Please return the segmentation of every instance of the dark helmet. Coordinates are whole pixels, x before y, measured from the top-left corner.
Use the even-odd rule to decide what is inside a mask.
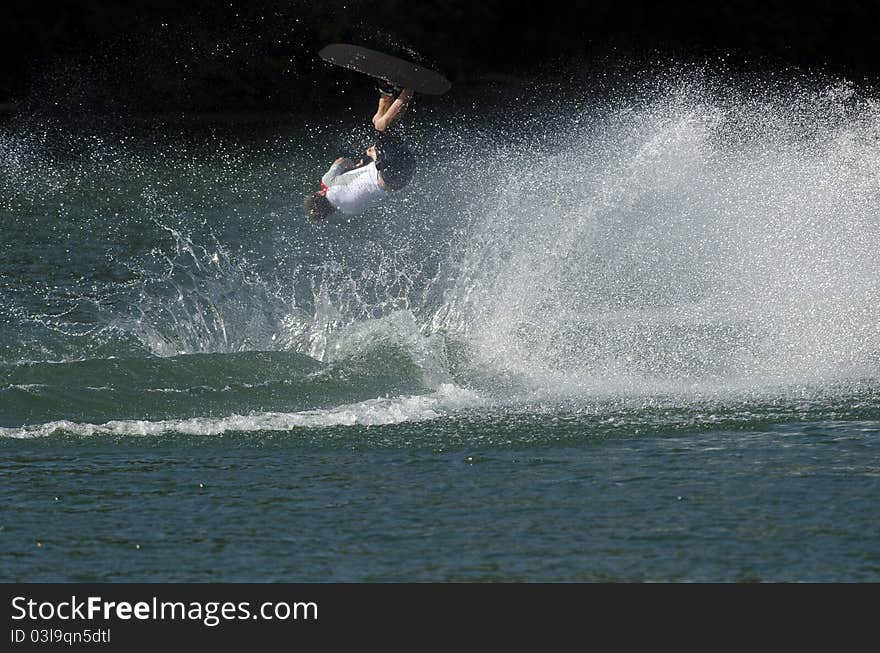
[[[415,157],[408,147],[398,136],[386,133],[382,133],[376,143],[376,167],[380,172],[385,183],[393,190],[401,189],[408,184],[414,173],[416,165]]]

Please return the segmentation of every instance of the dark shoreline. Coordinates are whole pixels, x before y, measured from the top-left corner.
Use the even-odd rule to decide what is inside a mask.
[[[611,57],[641,61],[722,59],[729,63],[816,71],[861,82],[880,79],[880,61],[873,32],[880,19],[880,4],[834,5],[818,2],[732,0],[720,7],[674,2],[648,3],[632,0],[556,4],[551,12],[540,2],[488,0],[478,4],[450,0],[442,6],[393,0],[383,2],[326,0],[321,4],[272,0],[217,5],[206,0],[183,4],[162,0],[121,5],[110,0],[86,0],[61,7],[39,0],[15,8],[0,27],[0,104],[26,104],[30,98],[46,97],[76,106],[131,107],[148,114],[279,111],[326,116],[346,103],[328,90],[333,86],[356,95],[371,83],[353,79],[347,71],[331,70],[315,55],[321,46],[334,41],[353,42],[407,57],[444,72],[458,91],[469,84],[484,85],[494,79],[504,87],[524,78],[551,76],[560,62],[580,61],[597,66]]]

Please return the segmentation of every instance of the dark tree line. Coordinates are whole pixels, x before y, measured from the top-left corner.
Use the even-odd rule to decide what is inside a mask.
[[[186,2],[163,0],[128,2],[121,0],[14,0],[0,24],[0,55],[4,72],[0,80],[0,104],[53,94],[71,105],[123,103],[143,111],[184,110],[315,110],[319,82],[340,79],[314,56],[319,47],[333,41],[355,42],[418,59],[443,71],[455,82],[466,82],[490,75],[538,75],[556,62],[607,56],[636,57],[658,52],[687,59],[724,54],[769,65],[791,65],[872,80],[880,73],[876,33],[880,20],[880,1],[836,2],[825,0],[731,0],[705,3],[614,0],[551,3],[546,0],[443,0],[432,2],[405,0],[266,0],[253,2],[205,0]]]

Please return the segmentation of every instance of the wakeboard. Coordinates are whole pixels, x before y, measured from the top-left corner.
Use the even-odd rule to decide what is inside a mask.
[[[360,46],[338,43],[325,46],[319,52],[319,56],[327,62],[383,80],[400,87],[409,88],[418,93],[433,95],[442,95],[451,88],[451,83],[441,74],[433,70],[396,57]]]

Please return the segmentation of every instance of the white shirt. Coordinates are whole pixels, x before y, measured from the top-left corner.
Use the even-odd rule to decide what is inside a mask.
[[[332,177],[329,181],[325,195],[327,199],[333,207],[349,215],[360,213],[377,204],[385,196],[385,191],[379,186],[378,173],[375,162],[369,164]]]

